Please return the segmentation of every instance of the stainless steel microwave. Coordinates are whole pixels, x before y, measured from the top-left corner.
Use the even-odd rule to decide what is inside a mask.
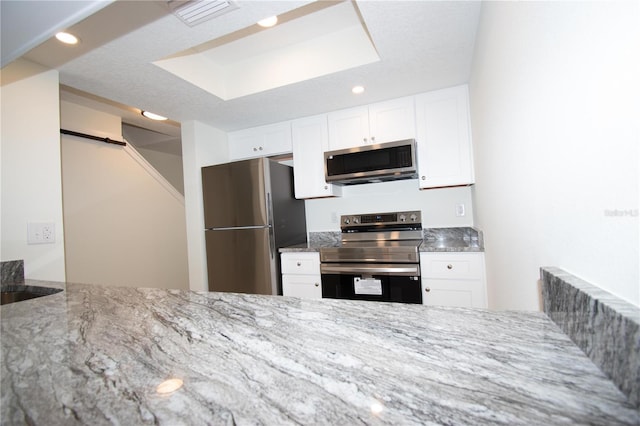
[[[362,146],[346,149],[324,152],[325,178],[327,183],[341,184],[345,185],[378,182],[392,180],[417,178],[416,155],[416,143],[414,139],[405,140]]]

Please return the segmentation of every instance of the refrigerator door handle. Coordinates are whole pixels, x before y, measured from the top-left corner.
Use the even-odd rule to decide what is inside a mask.
[[[271,259],[275,259],[275,250],[276,252],[275,243],[274,227],[273,220],[273,215],[272,206],[271,193],[267,191],[267,224],[269,228],[270,253]]]
[[[205,228],[205,231],[219,231],[236,230],[240,230],[261,229],[266,228],[269,226],[261,225],[254,225],[256,226],[252,226],[230,227],[221,227]]]

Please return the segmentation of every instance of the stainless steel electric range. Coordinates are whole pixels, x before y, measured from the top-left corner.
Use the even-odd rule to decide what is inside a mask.
[[[423,239],[421,211],[345,215],[341,216],[341,243],[339,247],[320,248],[322,294],[322,298],[329,298],[410,303],[422,304],[419,257],[419,247]]]

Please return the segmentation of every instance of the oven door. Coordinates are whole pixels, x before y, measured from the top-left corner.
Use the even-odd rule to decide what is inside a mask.
[[[321,263],[322,298],[328,298],[358,300],[379,301],[422,304],[422,297],[419,264],[373,264],[351,263]]]

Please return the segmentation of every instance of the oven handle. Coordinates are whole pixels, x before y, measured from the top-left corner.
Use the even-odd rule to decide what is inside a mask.
[[[378,264],[374,265],[368,264],[333,264],[321,263],[321,274],[338,274],[342,275],[365,274],[411,276],[420,276],[420,270],[419,265],[415,264],[404,265],[390,264]]]

